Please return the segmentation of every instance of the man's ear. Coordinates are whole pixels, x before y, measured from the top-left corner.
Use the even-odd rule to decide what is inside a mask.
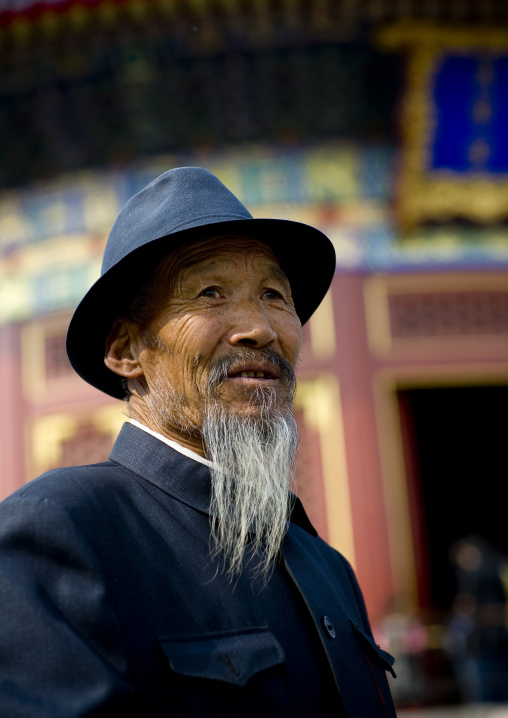
[[[125,318],[119,318],[114,324],[107,338],[105,352],[104,361],[106,365],[111,371],[127,379],[139,379],[144,373],[139,361],[139,355],[144,345],[139,332],[138,327],[129,320]]]

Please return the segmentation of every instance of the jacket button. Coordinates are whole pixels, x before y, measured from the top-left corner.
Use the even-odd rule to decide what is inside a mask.
[[[329,618],[328,616],[324,616],[322,620],[325,628],[328,634],[332,639],[336,637],[336,632],[334,626],[332,622]]]

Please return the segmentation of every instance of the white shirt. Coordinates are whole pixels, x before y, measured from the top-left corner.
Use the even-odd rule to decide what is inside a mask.
[[[129,420],[131,424],[148,433],[160,440],[180,453],[207,466],[212,467],[212,463],[195,452],[181,445],[174,441],[167,438],[161,434],[150,429],[136,420],[131,418]]]

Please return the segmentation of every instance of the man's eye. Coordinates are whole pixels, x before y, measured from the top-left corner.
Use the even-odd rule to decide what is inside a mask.
[[[263,297],[269,299],[283,299],[283,297],[281,293],[277,290],[273,289],[266,289],[263,293]]]
[[[208,287],[201,291],[199,295],[200,296],[210,297],[215,298],[220,298],[221,295],[218,287],[211,286],[213,287]]]

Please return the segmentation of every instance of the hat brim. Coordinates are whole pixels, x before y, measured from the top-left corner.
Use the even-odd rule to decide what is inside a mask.
[[[180,247],[212,236],[239,235],[261,240],[271,247],[288,277],[291,287],[296,310],[303,325],[307,321],[320,304],[330,285],[335,271],[335,253],[332,243],[321,231],[308,225],[288,220],[266,219],[244,219],[216,223],[184,230],[155,239],[133,251],[101,276],[88,292],[78,306],[71,320],[67,335],[67,352],[73,368],[85,381],[114,398],[123,399],[124,395],[120,377],[107,368],[104,362],[105,344],[115,319],[125,315],[139,288],[138,277],[148,270],[154,268],[160,259]]]

